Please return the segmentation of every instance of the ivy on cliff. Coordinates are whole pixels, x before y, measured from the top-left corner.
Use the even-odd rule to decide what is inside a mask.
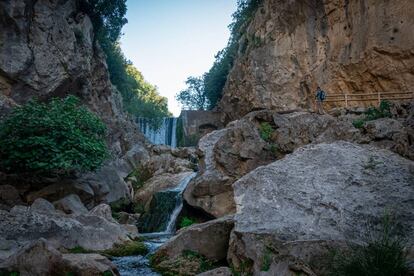
[[[126,4],[126,0],[80,0],[81,9],[89,15],[93,24],[95,33],[95,38],[99,43],[106,55],[106,59],[111,82],[117,87],[122,96],[125,110],[131,114],[137,117],[162,118],[170,115],[167,104],[167,98],[160,96],[155,86],[145,81],[142,75],[124,55],[119,45],[119,39],[122,34],[121,32],[122,28],[128,21],[125,17],[127,9]]]
[[[210,70],[202,76],[198,78],[203,80],[203,95],[206,99],[206,105],[202,108],[193,108],[200,106],[196,104],[199,100],[200,96],[196,95],[198,97],[182,97],[182,94],[191,89],[191,86],[187,84],[188,88],[177,94],[177,99],[182,103],[185,108],[189,107],[192,109],[213,109],[218,103],[222,96],[223,89],[227,80],[228,75],[234,64],[234,61],[239,51],[243,50],[244,46],[240,44],[240,38],[245,34],[246,30],[258,8],[262,5],[263,0],[238,0],[238,7],[236,11],[232,16],[233,20],[229,27],[231,34],[227,46],[216,54],[214,63]],[[197,77],[189,77],[193,79]]]

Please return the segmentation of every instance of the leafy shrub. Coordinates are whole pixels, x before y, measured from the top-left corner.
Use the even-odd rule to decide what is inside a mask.
[[[183,217],[181,221],[179,226],[181,227],[179,228],[182,228],[190,226],[194,224],[196,222],[190,218],[185,216],[186,217]]]
[[[383,100],[378,108],[372,107],[368,108],[364,115],[365,115],[363,119],[358,119],[353,121],[352,123],[355,128],[362,128],[365,122],[374,120],[382,118],[391,117],[390,106],[390,102],[385,100]]]
[[[365,121],[361,119],[356,119],[358,120],[354,120],[352,123],[355,128],[362,128],[365,122]]]
[[[269,142],[271,140],[273,132],[274,131],[271,125],[267,122],[262,122],[260,125],[259,129],[260,137],[267,142]]]
[[[79,99],[73,95],[63,99],[54,99],[47,103],[43,103],[36,100],[31,100],[26,104],[13,110],[10,116],[0,123],[0,169],[7,172],[16,173],[31,173],[41,175],[62,175],[77,171],[93,171],[100,167],[104,161],[109,156],[104,137],[107,128],[97,116],[79,103]]]
[[[331,274],[337,276],[401,276],[406,275],[407,269],[406,262],[406,258],[403,250],[404,246],[400,237],[396,236],[394,227],[395,225],[390,218],[390,216],[385,216],[379,234],[375,234],[371,233],[365,246],[351,246],[350,251],[337,253],[333,256],[333,262]]]

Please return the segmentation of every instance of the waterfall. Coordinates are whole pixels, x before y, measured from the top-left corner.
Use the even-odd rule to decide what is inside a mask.
[[[178,118],[172,117],[166,117],[168,118],[163,118],[161,123],[158,128],[154,127],[158,124],[153,119],[145,118],[137,118],[136,121],[140,130],[149,141],[154,144],[161,144],[168,145],[174,148],[177,146],[176,135],[176,130],[177,122]]]

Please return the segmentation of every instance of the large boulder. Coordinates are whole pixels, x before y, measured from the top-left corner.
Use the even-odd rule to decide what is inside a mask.
[[[41,238],[41,239],[30,243],[0,264],[0,272],[19,272],[21,276],[48,276],[72,274],[82,276],[100,276],[105,272],[111,272],[111,275],[119,275],[119,274],[115,266],[105,257],[98,254],[62,254],[56,249],[46,240]]]
[[[229,214],[234,213],[235,208],[232,185],[236,180],[248,172],[261,165],[266,164],[276,159],[266,148],[266,143],[260,137],[259,133],[255,124],[247,120],[240,120],[231,123],[224,129],[214,131],[201,138],[198,145],[200,157],[200,167],[198,176],[191,182],[185,191],[184,196],[186,202],[195,207],[201,208],[208,213],[216,217],[220,217]]]
[[[228,257],[229,262],[239,269],[249,264],[250,271],[259,274],[265,264],[269,275],[289,275],[295,271],[301,271],[307,275],[324,271],[323,262],[330,250],[343,246],[344,241],[361,242],[368,223],[377,227],[386,212],[390,212],[400,227],[401,232],[406,234],[407,247],[412,248],[414,240],[411,234],[414,230],[414,162],[389,151],[369,146],[361,146],[347,142],[340,141],[329,144],[308,145],[269,165],[258,168],[238,180],[234,185],[235,200],[237,205],[236,224],[232,235]]]
[[[233,274],[229,267],[220,267],[209,271],[198,274],[197,276],[232,276]]]
[[[15,206],[9,212],[0,210],[0,234],[1,240],[8,241],[15,241],[18,245],[23,245],[41,238],[47,239],[53,246],[58,248],[62,247],[70,249],[78,246],[88,250],[104,250],[112,248],[116,244],[121,244],[137,236],[138,232],[135,226],[127,225],[120,225],[114,221],[98,215],[95,209],[90,213],[78,215],[67,215],[61,212],[55,211],[53,205],[46,206],[42,204],[46,208],[33,208],[21,206]],[[12,254],[14,247],[9,249]],[[7,252],[3,252],[5,257]]]
[[[359,131],[353,127],[351,123],[339,121],[330,115],[318,115],[313,113],[298,111],[285,112],[281,113],[266,110],[250,113],[240,120],[232,122],[225,128],[208,134],[201,139],[198,146],[200,151],[200,173],[190,184],[184,194],[186,201],[191,205],[199,208],[216,217],[234,213],[236,209],[233,197],[233,189],[232,184],[242,176],[256,168],[274,161],[293,151],[299,147],[311,143],[329,142],[341,139],[347,139],[352,140],[359,136]],[[261,136],[263,124],[270,126],[269,138],[265,141]]]
[[[142,187],[135,192],[134,201],[144,206],[147,211],[151,201],[156,193],[177,187],[179,184],[194,173],[191,171],[185,171],[180,173],[175,174],[169,173],[163,173],[152,177],[144,183]]]
[[[234,221],[232,217],[228,216],[200,224],[193,225],[180,230],[175,236],[160,247],[156,252],[153,258],[156,264],[158,264],[167,260],[172,260],[178,258],[184,253],[190,251],[201,255],[211,260],[219,261],[226,259],[230,235],[230,233],[234,225]]]

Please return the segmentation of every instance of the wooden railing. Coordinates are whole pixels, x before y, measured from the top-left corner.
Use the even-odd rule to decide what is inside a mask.
[[[378,102],[378,106],[382,100],[405,100],[414,99],[414,92],[372,92],[368,93],[354,94],[349,93],[337,94],[328,94],[325,102],[339,103],[344,102],[345,104],[345,108],[349,106],[351,102]]]

